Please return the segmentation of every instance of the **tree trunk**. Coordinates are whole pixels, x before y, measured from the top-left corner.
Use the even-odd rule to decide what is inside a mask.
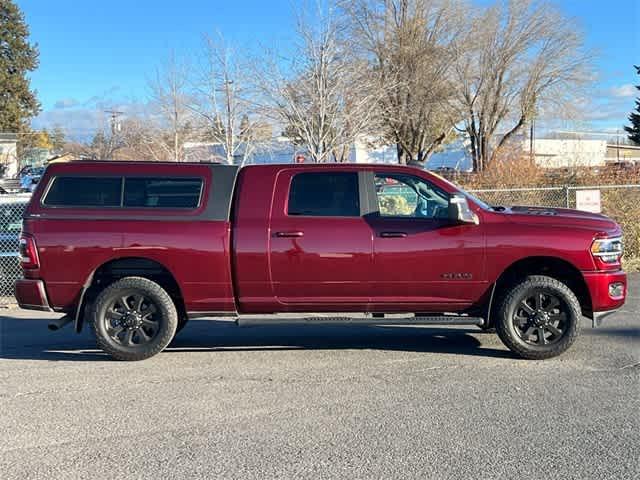
[[[398,163],[402,165],[406,165],[407,163],[406,152],[399,143],[398,145],[397,143],[397,149]]]
[[[490,157],[490,162],[493,162],[496,156],[499,151],[507,142],[514,134],[518,132],[521,127],[525,124],[526,120],[524,114],[519,120],[517,124],[509,131],[505,134],[497,146],[492,153]]]
[[[489,165],[488,160],[490,147],[489,144],[489,139],[487,135],[482,135],[481,140],[481,167],[483,172]]]

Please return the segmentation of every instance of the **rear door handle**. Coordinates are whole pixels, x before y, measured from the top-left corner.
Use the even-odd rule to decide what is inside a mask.
[[[275,236],[279,238],[290,238],[303,237],[304,233],[301,231],[280,231],[282,232],[277,232],[276,231]]]
[[[407,233],[405,232],[389,231],[385,231],[380,233],[380,237],[385,238],[403,238],[407,237]]]

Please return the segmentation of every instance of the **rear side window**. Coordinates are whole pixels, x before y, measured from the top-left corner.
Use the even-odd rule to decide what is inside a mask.
[[[288,209],[288,215],[323,216],[354,217],[360,216],[358,182],[358,175],[354,172],[310,172],[295,175],[292,180],[289,194]]]
[[[202,189],[202,179],[198,178],[165,178],[125,177],[124,200],[124,207],[144,207],[171,208],[197,208],[200,202],[200,198]]]
[[[43,203],[48,206],[71,207],[119,207],[121,200],[122,179],[119,177],[56,177],[49,189]]]

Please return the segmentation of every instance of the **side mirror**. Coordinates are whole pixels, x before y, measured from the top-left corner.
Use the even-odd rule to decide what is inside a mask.
[[[451,195],[449,202],[449,207],[448,211],[450,220],[459,223],[466,223],[479,224],[479,218],[470,208],[467,199],[464,195],[457,193]]]

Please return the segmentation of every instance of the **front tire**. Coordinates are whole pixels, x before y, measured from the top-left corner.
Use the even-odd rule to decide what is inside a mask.
[[[150,358],[163,350],[170,342],[175,334],[178,323],[178,317],[175,305],[168,293],[158,284],[148,279],[140,277],[126,277],[113,283],[100,292],[93,304],[91,317],[98,347],[118,360],[135,361]]]
[[[563,353],[574,343],[580,328],[581,308],[577,297],[568,286],[556,279],[545,276],[530,276],[507,292],[501,304],[496,320],[496,330],[503,343],[512,351],[521,357],[528,359],[545,359],[554,357]]]

